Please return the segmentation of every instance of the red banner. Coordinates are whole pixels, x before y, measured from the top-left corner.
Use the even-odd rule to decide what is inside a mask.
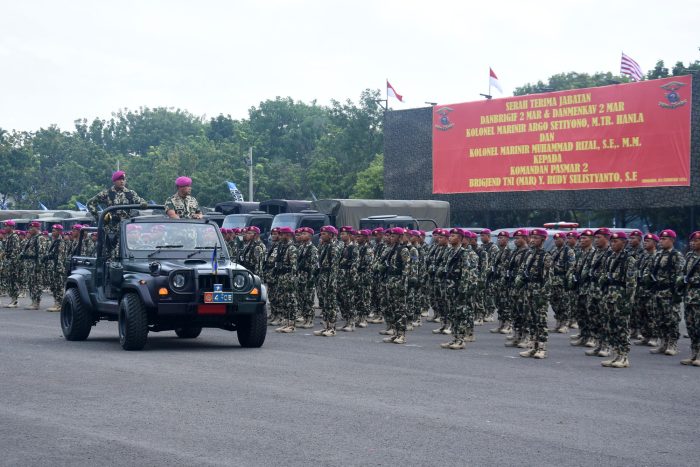
[[[664,186],[690,186],[690,148],[691,76],[678,76],[670,78],[600,87],[439,106],[435,106],[433,122],[433,193],[448,193],[629,188]]]

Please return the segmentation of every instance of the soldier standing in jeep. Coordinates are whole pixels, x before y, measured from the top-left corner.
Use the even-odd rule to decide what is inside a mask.
[[[87,207],[90,213],[98,220],[98,203],[105,208],[118,205],[140,204],[141,209],[146,209],[148,205],[146,201],[139,196],[135,191],[126,188],[126,173],[120,170],[113,173],[112,178],[113,186],[100,192],[87,202]],[[130,218],[132,214],[127,210],[117,210],[114,214],[108,213],[104,218],[108,249],[110,252],[110,258],[117,248],[119,239],[119,224],[122,219]]]

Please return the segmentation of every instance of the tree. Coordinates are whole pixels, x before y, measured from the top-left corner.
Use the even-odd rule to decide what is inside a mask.
[[[529,83],[515,89],[513,94],[517,96],[529,94],[593,87],[603,86],[622,83],[631,81],[628,77],[616,75],[609,73],[598,72],[591,75],[587,73],[568,72],[554,75],[549,78],[546,84],[539,80],[536,84]]]
[[[382,199],[384,195],[384,161],[383,154],[376,154],[369,167],[357,174],[357,180],[353,189],[352,198],[369,199]]]

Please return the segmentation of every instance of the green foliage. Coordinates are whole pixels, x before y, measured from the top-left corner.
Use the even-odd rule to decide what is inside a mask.
[[[367,169],[366,169],[357,174],[357,181],[354,187],[352,195],[353,198],[368,199],[383,198],[384,187],[383,183],[384,179],[384,159],[383,154],[377,154]]]
[[[628,77],[615,75],[609,72],[605,73],[599,72],[592,75],[585,73],[569,72],[554,75],[549,78],[546,84],[541,80],[534,84],[529,83],[515,89],[514,94],[516,96],[530,94],[593,87],[603,86],[622,83],[630,81]]]

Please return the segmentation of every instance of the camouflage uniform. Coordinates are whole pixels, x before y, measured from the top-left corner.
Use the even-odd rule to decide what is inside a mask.
[[[484,304],[486,292],[486,278],[489,268],[489,256],[485,249],[481,246],[472,247],[478,258],[477,276],[474,291],[471,297],[473,304],[476,324],[481,325],[486,315],[486,310]]]
[[[31,236],[25,244],[23,249],[21,258],[25,261],[27,287],[32,303],[33,307],[38,308],[41,298],[43,282],[43,272],[42,261],[46,250],[45,241],[41,235],[37,234]]]
[[[381,275],[378,271],[379,265],[382,261],[382,257],[386,249],[386,244],[382,241],[373,240],[373,262],[371,266],[371,310],[370,314],[374,319],[370,322],[378,323],[382,321],[383,310],[382,299],[384,286]]]
[[[594,248],[590,247],[586,249],[581,249],[570,277],[569,282],[575,295],[573,310],[573,317],[579,325],[578,344],[584,344],[593,337],[587,310],[587,301],[589,286],[589,282],[584,275],[591,259],[594,253]]]
[[[430,279],[428,271],[428,256],[431,246],[425,243],[421,243],[419,250],[422,258],[422,274],[419,279],[421,289],[420,293],[421,299],[421,316],[426,317],[428,316],[430,305],[430,294],[431,292]]]
[[[442,347],[463,348],[465,342],[469,336],[473,336],[474,324],[474,313],[473,302],[470,298],[475,288],[477,280],[478,257],[474,251],[470,248],[448,246],[445,255],[444,271],[445,275],[446,313],[449,325],[453,332],[454,339],[451,343]]]
[[[610,255],[611,251],[608,247],[604,248],[596,248],[590,256],[590,260],[585,267],[583,275],[588,282],[588,286],[586,302],[586,317],[592,337],[597,341],[597,351],[602,350],[603,346],[602,338],[604,337],[606,322],[605,315],[601,307],[603,292],[601,285],[601,278],[603,278],[605,273],[604,266],[607,259]]]
[[[510,299],[508,302],[511,308],[507,314],[512,317],[513,338],[512,346],[527,342],[527,324],[524,306],[524,294],[515,287],[515,280],[523,263],[523,261],[529,250],[528,246],[516,249],[511,255],[506,272],[506,281],[507,287],[504,293],[510,293]]]
[[[490,241],[485,243],[482,243],[481,248],[487,255],[488,265],[484,271],[484,285],[483,298],[484,318],[489,321],[493,321],[493,318],[497,311],[496,298],[499,292],[490,277],[492,276],[492,266],[500,250],[494,242]]]
[[[270,319],[268,324],[273,325],[279,325],[284,318],[284,316],[277,307],[278,303],[278,299],[276,283],[276,278],[273,274],[273,271],[276,261],[277,263],[280,244],[279,239],[271,242],[270,248],[266,250],[262,268],[262,279],[265,283],[267,288],[268,304],[270,312]]]
[[[357,316],[356,302],[357,298],[358,276],[358,266],[359,260],[358,249],[356,243],[352,240],[345,244],[341,243],[342,247],[340,250],[339,257],[337,285],[337,300],[342,317],[346,322],[344,329],[352,329],[355,323]]]
[[[637,328],[642,336],[642,340],[639,344],[647,344],[650,339],[658,338],[658,330],[654,320],[654,291],[650,284],[645,283],[643,277],[649,275],[651,267],[654,261],[654,256],[658,253],[645,251],[637,258],[636,269],[636,289],[632,306],[632,314],[636,321]]]
[[[635,299],[635,302],[630,304],[630,323],[631,337],[635,338],[638,337],[643,327],[643,323],[641,320],[642,311],[637,304]],[[635,263],[638,264],[642,256],[646,254],[642,244],[635,248],[627,245],[625,249],[629,256],[635,259]]]
[[[487,279],[490,286],[488,294],[493,295],[495,306],[498,312],[498,318],[501,324],[495,331],[506,331],[510,328],[510,324],[512,320],[512,314],[511,316],[512,307],[509,302],[509,295],[506,291],[506,278],[508,266],[512,252],[507,246],[501,247],[497,247],[498,251],[493,257]]]
[[[696,366],[700,366],[700,254],[694,251],[690,251],[686,256],[686,263],[683,271],[684,273],[682,280],[685,287],[684,294],[684,309],[686,326],[691,342],[691,354],[690,363]]]
[[[389,325],[395,330],[395,334],[391,340],[398,343],[405,342],[405,338],[408,316],[407,302],[406,301],[409,282],[412,272],[411,258],[408,247],[402,244],[397,244],[390,247],[386,260],[386,276],[387,299],[386,318]]]
[[[438,258],[442,252],[442,248],[437,244],[437,240],[434,239],[434,243],[430,245],[425,257],[425,267],[427,278],[427,290],[428,288],[427,296],[430,308],[433,308],[434,317],[438,317],[438,308],[436,298],[437,288],[436,284],[438,280],[436,276]]]
[[[434,303],[433,305],[434,315],[442,324],[442,329],[449,329],[448,310],[446,291],[446,278],[445,267],[449,252],[449,245],[438,245],[434,259],[435,279],[433,283],[433,289]],[[470,300],[471,296],[466,298]]]
[[[602,307],[604,311],[606,320],[601,337],[603,343],[602,347],[610,347],[618,354],[616,360],[627,356],[630,349],[629,337],[630,333],[629,320],[632,302],[636,286],[636,260],[626,250],[618,252],[612,252],[606,260],[598,284],[603,292]]]
[[[22,251],[21,248],[21,241],[19,236],[14,230],[11,233],[7,234],[4,243],[3,275],[5,287],[11,303],[16,302],[19,296],[20,290],[21,278],[20,274],[21,268],[20,256]]]
[[[551,295],[550,299],[555,319],[557,323],[556,328],[557,331],[567,324],[570,319],[567,288],[567,280],[570,276],[576,261],[575,251],[565,244],[561,247],[554,247],[551,252],[553,268]]]
[[[240,260],[240,264],[254,274],[259,276],[264,277],[263,270],[263,265],[266,255],[266,248],[260,239],[252,239],[245,244],[241,253]]]
[[[193,219],[195,214],[202,214],[198,203],[195,197],[188,195],[183,198],[177,192],[174,195],[170,197],[164,202],[165,212],[173,209],[179,218],[184,219]]]
[[[326,331],[331,331],[334,335],[336,324],[338,307],[337,298],[338,255],[338,251],[333,240],[326,242],[322,242],[319,247],[319,271],[317,285],[317,292],[321,314],[326,326]]]
[[[678,340],[680,336],[679,330],[680,316],[680,302],[682,297],[677,289],[677,279],[684,277],[685,260],[681,253],[673,248],[669,250],[660,250],[655,256],[652,264],[643,280],[647,284],[652,285],[655,291],[654,302],[654,320],[658,327],[659,337],[663,340],[661,348],[665,351],[669,349],[676,349]]]
[[[533,345],[531,356],[539,350],[545,351],[548,339],[547,322],[547,315],[551,291],[552,275],[552,255],[541,247],[529,249],[524,256],[515,281],[516,289],[524,290],[524,298],[523,309],[525,316],[525,325]]]
[[[278,308],[279,312],[287,321],[287,325],[281,329],[289,328],[294,329],[296,325],[297,301],[297,272],[298,256],[296,247],[290,240],[282,239],[277,244],[275,260],[270,275],[273,279],[275,286],[276,307]]]
[[[113,186],[100,192],[87,202],[87,208],[94,218],[98,220],[98,205],[102,205],[105,208],[112,206],[135,204],[147,205],[146,201],[139,196],[136,192],[125,187],[119,191]],[[119,231],[120,220],[131,218],[131,212],[128,210],[118,210],[111,213],[111,220],[104,227],[107,240],[109,256],[112,257],[118,250],[120,230]]]
[[[58,304],[62,303],[66,276],[67,244],[60,234],[56,239],[52,238],[49,246],[44,257],[44,264],[46,273],[46,283],[53,296],[55,303]]]
[[[419,279],[423,273],[423,259],[420,250],[416,246],[409,242],[407,245],[411,259],[411,277],[416,279],[411,283],[415,284],[409,287],[407,298],[408,314],[409,329],[412,329],[412,323],[420,323],[421,319],[421,307],[422,303],[421,294],[421,288],[422,284]]]
[[[298,277],[298,294],[297,301],[299,309],[299,314],[305,319],[304,327],[312,327],[315,314],[314,309],[314,296],[316,289],[316,282],[318,274],[318,267],[319,256],[317,247],[310,241],[298,245],[297,265]]]
[[[372,266],[374,263],[374,252],[370,243],[366,242],[358,247],[357,289],[357,299],[358,323],[365,323],[368,316],[372,309],[371,299],[372,275]]]

